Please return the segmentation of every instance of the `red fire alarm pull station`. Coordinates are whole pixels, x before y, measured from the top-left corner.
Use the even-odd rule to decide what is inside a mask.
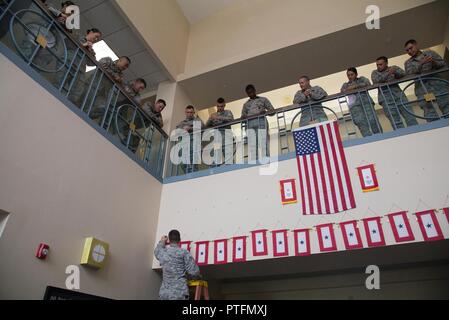
[[[46,259],[47,256],[49,252],[49,245],[42,243],[38,246],[36,253],[36,256],[37,258],[42,260]]]

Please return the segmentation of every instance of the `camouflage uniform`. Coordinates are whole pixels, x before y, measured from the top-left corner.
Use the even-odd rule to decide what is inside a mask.
[[[106,108],[106,102],[110,94],[115,83],[109,80],[107,76],[103,76],[103,78],[98,90],[92,111],[91,110],[90,117],[93,119],[99,121],[103,118]],[[118,77],[123,79],[123,72],[118,68],[116,63],[110,57],[106,57],[99,60],[98,62],[112,78]],[[94,83],[92,88],[93,92],[98,83]],[[118,108],[122,103],[117,103]]]
[[[233,113],[229,110],[225,110],[223,111],[214,113],[209,119],[206,124],[206,127],[212,127],[222,126],[218,129],[220,132],[222,140],[221,142],[222,148],[222,154],[225,158],[219,157],[218,153],[214,155],[215,159],[215,163],[218,165],[225,162],[233,156],[233,143],[232,146],[232,155],[226,155],[226,130],[231,130],[231,126],[223,126],[221,125],[224,125],[229,122],[232,122],[234,119]],[[215,116],[215,118],[212,117]]]
[[[359,129],[363,137],[370,136],[381,132],[380,126],[377,121],[377,117],[375,113],[374,106],[374,102],[370,96],[367,91],[363,91],[352,94],[347,97],[350,112],[354,123]],[[371,84],[369,80],[365,77],[360,77],[355,80],[347,82],[342,86],[341,90],[342,92],[349,87],[357,87],[353,90],[359,90],[370,86]]]
[[[133,89],[133,85],[135,81],[136,80],[132,80],[125,83],[123,86],[124,91],[133,99],[136,104],[140,106],[141,102],[141,97],[139,92],[137,92]]]
[[[442,57],[432,50],[420,52],[416,56],[411,58],[405,62],[405,70],[407,75],[419,75],[423,73],[434,71],[444,68],[446,64]],[[424,99],[424,95],[428,93],[434,93],[435,96],[446,93],[449,93],[449,85],[441,80],[426,80],[426,76],[424,76],[421,83],[418,79],[415,83],[415,94],[418,99]],[[433,118],[426,121],[432,121],[437,120],[439,116],[431,102],[422,101],[418,103],[424,111],[424,117]],[[445,117],[449,117],[449,96],[447,95],[441,97],[437,97],[438,106]],[[433,62],[422,64],[419,62],[428,57],[432,57]],[[427,78],[441,78],[441,76],[437,74],[428,77]]]
[[[378,92],[378,97],[379,103],[383,108],[385,114],[394,128],[403,128],[404,126],[403,122],[401,119],[401,115],[405,120],[407,127],[419,124],[418,123],[415,117],[405,110],[412,111],[409,105],[408,100],[398,84],[391,84],[387,86],[380,86]],[[386,84],[402,78],[405,76],[405,71],[397,66],[392,66],[381,72],[377,70],[373,70],[371,77],[373,84]],[[388,72],[391,69],[393,73]]]
[[[301,107],[302,111],[301,115],[300,124],[301,127],[309,125],[313,121],[318,120],[319,122],[323,122],[329,120],[323,108],[322,104],[318,103],[313,103],[323,99],[327,97],[326,91],[322,88],[318,86],[310,87],[311,94],[308,98],[305,94],[305,90],[301,90],[296,93],[294,99],[293,103],[298,105],[302,104],[309,103],[309,105],[305,105]]]
[[[151,103],[147,102],[142,105],[142,109],[145,111],[146,115],[152,119],[152,120],[158,124],[161,129],[163,126],[163,121],[162,114],[160,113],[155,112],[154,107]]]
[[[234,120],[234,118],[233,113],[229,110],[225,110],[222,112],[217,112],[212,115],[209,119],[206,124],[206,127],[215,127],[223,125]],[[230,127],[226,126],[228,127],[221,127],[224,129],[230,129]],[[213,116],[215,116],[215,119],[213,119]]]
[[[258,159],[259,137],[258,130],[266,130],[266,142],[265,149],[262,156],[269,156],[269,125],[267,120],[265,116],[260,114],[263,111],[270,112],[275,110],[270,101],[266,98],[257,96],[255,99],[249,99],[244,105],[242,111],[242,118],[246,118],[254,116],[259,115],[260,117],[253,119],[247,121],[247,130],[253,129],[255,133],[256,137],[255,146],[251,145],[248,150],[250,155],[252,155],[251,160]]]
[[[196,116],[192,117],[194,118],[187,118],[180,122],[176,127],[176,129],[184,129],[184,127],[191,127],[192,129],[187,131],[190,135],[190,164],[181,163],[181,167],[184,173],[189,173],[197,171],[199,167],[198,164],[194,164],[194,154],[195,154],[202,151],[200,150],[194,150],[193,137],[193,126],[194,122],[199,122],[200,126],[201,126],[201,130],[205,128],[204,124],[200,118]]]
[[[195,116],[195,117],[188,119],[190,118],[187,118],[180,122],[176,127],[178,129],[184,129],[184,127],[189,126],[193,128],[194,121],[195,122],[199,122],[201,126],[201,130],[202,129],[205,127],[203,122],[202,121],[199,117]],[[189,130],[189,133],[192,133],[192,130]]]
[[[154,253],[162,268],[163,272],[163,279],[159,294],[161,300],[189,300],[189,290],[187,284],[187,276],[194,278],[200,278],[200,271],[191,254],[186,250],[176,245],[170,245],[167,247],[163,241],[160,241],[157,246]]]
[[[93,72],[86,73],[86,66],[95,66],[95,63],[92,62],[90,58],[86,55],[80,66],[77,78],[71,90],[69,98],[79,107],[80,107],[83,101],[89,87],[89,85],[93,75]],[[94,58],[96,57],[96,53],[93,48],[84,47],[90,55]],[[87,42],[86,36],[82,36],[79,40],[81,46]]]

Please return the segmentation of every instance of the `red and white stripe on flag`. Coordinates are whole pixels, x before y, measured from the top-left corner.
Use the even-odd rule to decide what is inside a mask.
[[[204,241],[202,242],[196,242],[196,261],[197,265],[201,266],[202,265],[207,265],[208,263],[209,242],[210,241]]]
[[[263,229],[265,230],[259,230],[253,231],[251,232],[252,236],[252,242],[253,256],[264,256],[268,254],[267,239],[267,230]]]
[[[232,260],[234,263],[241,262],[245,262],[246,260],[246,249],[247,237],[245,236],[242,236],[238,237],[234,237],[233,240],[233,256]]]
[[[318,237],[320,250],[322,252],[326,252],[333,251],[337,250],[337,248],[334,231],[333,226],[333,224],[324,224],[322,225],[316,226],[317,230]]]
[[[371,247],[385,246],[386,244],[383,230],[381,222],[381,217],[371,217],[373,218],[369,218],[363,219],[365,232],[367,240],[368,246]]]
[[[310,236],[309,229],[299,229],[294,231],[295,251],[295,255],[298,256],[307,256],[311,255]]]
[[[363,192],[367,192],[378,191],[379,189],[379,185],[375,169],[374,164],[370,164],[372,165],[369,165],[357,168],[359,177]]]
[[[288,256],[289,255],[288,244],[288,239],[287,234],[288,230],[275,230],[277,231],[272,231],[273,249],[273,256],[278,257],[284,256]]]
[[[415,238],[410,225],[406,211],[402,212],[394,213],[387,215],[389,219],[390,225],[392,229],[396,242],[400,243],[401,242],[413,241]]]
[[[363,245],[360,233],[357,225],[357,221],[355,220],[351,221],[340,223],[340,226],[342,233],[346,249],[349,250],[354,249],[358,249],[363,248]]]
[[[180,242],[180,247],[190,252],[191,250],[191,243],[193,242],[189,241],[184,241]]]
[[[302,211],[304,215],[321,214],[332,214],[352,209],[356,207],[351,181],[337,121],[333,121],[310,126],[293,131],[294,140],[296,148],[297,162],[299,174],[301,190]]]
[[[440,225],[438,221],[434,210],[429,210],[422,212],[416,213],[416,215],[423,237],[425,241],[429,241],[444,240],[444,237]]]
[[[222,239],[220,240],[215,240],[214,243],[214,264],[226,264],[228,261],[228,239]]]
[[[445,215],[448,221],[449,224],[449,208],[443,208],[443,210],[442,208],[443,212]]]

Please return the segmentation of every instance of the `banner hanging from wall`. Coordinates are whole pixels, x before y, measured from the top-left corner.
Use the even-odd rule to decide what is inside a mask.
[[[367,193],[368,192],[378,191],[380,189],[375,169],[374,164],[370,164],[372,165],[369,165],[357,168],[360,181],[362,189],[362,191]]]

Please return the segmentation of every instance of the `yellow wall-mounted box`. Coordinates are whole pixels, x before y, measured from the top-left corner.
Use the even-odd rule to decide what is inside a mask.
[[[105,242],[92,237],[85,239],[85,243],[81,260],[81,265],[85,265],[98,269],[104,268],[107,258],[109,250],[109,244]]]

